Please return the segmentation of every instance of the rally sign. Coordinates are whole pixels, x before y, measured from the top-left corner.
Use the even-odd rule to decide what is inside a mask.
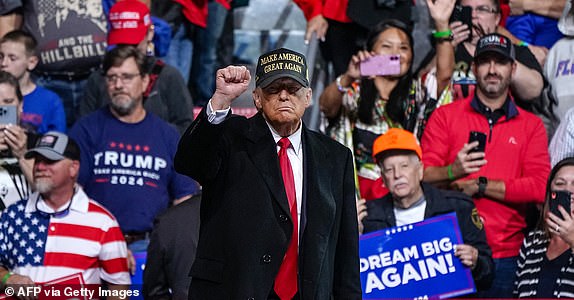
[[[463,242],[455,212],[428,219],[421,222],[382,230],[362,235],[360,239],[360,263],[361,281],[364,299],[398,298],[425,299],[439,299],[453,297],[475,292],[474,282],[469,268],[465,267],[454,254],[454,246]]]

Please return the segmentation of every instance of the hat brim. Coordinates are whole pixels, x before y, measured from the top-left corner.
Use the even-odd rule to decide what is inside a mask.
[[[515,59],[510,56],[505,51],[495,48],[491,48],[493,49],[486,49],[477,54],[474,59],[478,59],[478,57],[488,54],[492,54],[492,53],[501,55],[510,61],[515,61]]]
[[[48,159],[53,161],[57,161],[65,159],[66,157],[58,153],[51,149],[45,148],[36,148],[29,150],[25,153],[24,157],[27,159],[35,158],[38,154]]]
[[[268,77],[262,80],[255,85],[258,87],[264,88],[269,85],[274,81],[281,78],[290,78],[296,81],[305,87],[309,87],[309,83],[305,80],[300,77],[300,75],[293,74],[287,73],[282,73],[278,74],[275,74]]]
[[[146,31],[138,32],[134,30],[126,32],[126,31],[121,32],[121,30],[116,31],[112,30],[108,35],[108,39],[107,41],[108,45],[137,45],[145,39]]]

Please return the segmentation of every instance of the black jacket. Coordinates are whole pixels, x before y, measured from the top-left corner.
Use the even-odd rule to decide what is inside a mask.
[[[475,283],[478,290],[487,289],[492,283],[494,272],[494,264],[491,250],[486,241],[486,237],[483,224],[480,220],[475,206],[471,198],[466,195],[459,192],[453,191],[440,190],[426,183],[421,183],[426,202],[426,206],[424,218],[426,219],[456,211],[458,221],[463,238],[465,244],[475,247],[479,253],[476,267],[472,272]],[[381,198],[367,202],[368,215],[363,221],[364,229],[364,233],[371,232],[390,227],[396,226],[396,222],[393,207],[393,201],[390,193]]]
[[[196,258],[191,270],[192,281],[189,297],[194,300],[209,299],[267,299],[273,287],[273,283],[288,246],[293,226],[278,160],[276,145],[270,130],[261,113],[249,119],[233,115],[217,126],[208,122],[206,114],[203,110],[182,137],[175,158],[176,170],[195,179],[202,185],[201,218],[200,234]],[[326,136],[310,130],[303,125],[301,138],[303,154],[303,194],[299,235],[299,300],[348,299],[361,299],[359,271],[357,217],[356,211],[352,156],[350,150]]]
[[[189,272],[195,258],[199,233],[199,222],[200,195],[197,195],[169,209],[156,218],[147,252],[147,258],[143,278],[143,298],[151,300],[168,299],[179,300],[188,299],[188,292],[191,279]]]

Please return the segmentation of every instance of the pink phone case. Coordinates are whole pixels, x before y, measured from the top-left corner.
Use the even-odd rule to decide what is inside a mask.
[[[400,72],[400,55],[378,55],[370,58],[360,63],[360,72],[362,76],[373,76],[398,75]]]

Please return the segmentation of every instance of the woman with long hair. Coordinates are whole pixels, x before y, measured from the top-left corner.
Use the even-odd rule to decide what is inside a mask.
[[[431,76],[417,76],[413,74],[413,38],[410,29],[402,22],[395,20],[386,20],[375,26],[367,36],[365,48],[352,57],[347,70],[325,89],[320,98],[321,110],[330,122],[326,132],[335,139],[347,146],[354,152],[361,198],[374,199],[383,196],[386,192],[382,185],[380,172],[371,155],[372,143],[376,137],[395,127],[406,129],[420,137],[429,116],[438,105],[451,102],[447,89],[454,69],[454,51],[450,39],[442,38],[436,39],[436,72]],[[361,63],[367,63],[376,56],[382,55],[399,57],[400,67],[398,74],[365,76],[361,69]],[[448,20],[454,6],[454,0],[428,0],[429,10],[435,23],[436,31],[440,33],[449,32]]]
[[[572,202],[574,197],[570,196],[570,206],[568,210],[560,205],[557,206],[559,215],[551,211],[552,202],[557,200],[559,191],[568,191],[571,196],[574,191],[574,156],[559,161],[552,169],[547,182],[545,201],[543,205],[537,227],[527,235],[521,248],[518,263],[517,275],[514,292],[515,296],[521,298],[574,298],[574,214]]]

